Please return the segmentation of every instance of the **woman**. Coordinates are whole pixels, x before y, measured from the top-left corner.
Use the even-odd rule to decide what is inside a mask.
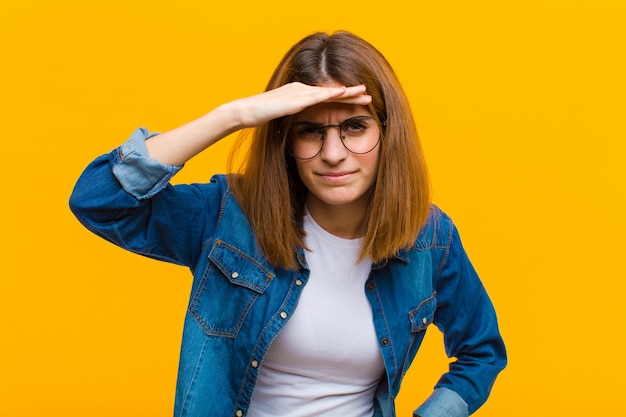
[[[403,378],[422,341],[427,326],[433,322],[444,332],[446,353],[457,358],[436,385],[433,393],[414,413],[422,417],[469,415],[485,401],[497,374],[505,366],[506,356],[493,307],[464,251],[451,219],[430,203],[429,182],[408,102],[389,64],[374,47],[350,33],[309,35],[292,47],[275,70],[265,93],[227,103],[198,119],[158,136],[140,128],[119,148],[94,160],[79,179],[69,204],[82,224],[102,237],[136,253],[190,267],[194,277],[183,336],[175,408],[175,416],[395,416],[394,401]],[[167,182],[187,160],[227,135],[244,128],[253,128],[249,154],[240,174],[214,176],[209,184],[171,185]]]

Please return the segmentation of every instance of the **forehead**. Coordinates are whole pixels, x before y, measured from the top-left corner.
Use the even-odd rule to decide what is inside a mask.
[[[294,122],[336,123],[354,116],[371,115],[370,109],[366,106],[353,104],[339,103],[321,103],[307,108],[294,116]]]

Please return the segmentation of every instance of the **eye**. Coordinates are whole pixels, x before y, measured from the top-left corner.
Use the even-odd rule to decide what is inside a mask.
[[[309,138],[313,137],[318,139],[323,133],[320,127],[316,125],[301,125],[296,127],[294,134],[298,137],[303,138]]]
[[[368,123],[369,119],[360,117],[356,117],[345,120],[342,125],[342,132],[350,134],[355,134],[364,133],[368,129],[369,125]]]

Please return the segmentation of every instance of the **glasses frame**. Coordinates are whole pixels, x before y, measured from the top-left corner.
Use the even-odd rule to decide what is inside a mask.
[[[295,159],[302,160],[310,160],[318,156],[322,151],[326,137],[326,131],[330,128],[337,128],[339,131],[339,136],[342,144],[346,150],[353,154],[362,155],[372,152],[377,147],[381,141],[383,136],[382,131],[379,134],[378,139],[370,150],[363,152],[355,152],[347,147],[344,141],[345,137],[342,133],[342,127],[345,123],[355,119],[370,119],[375,121],[383,129],[386,125],[386,121],[378,122],[376,120],[373,116],[363,115],[358,116],[353,116],[344,120],[338,124],[330,124],[317,127],[313,122],[311,125],[317,128],[321,134],[320,143],[321,143],[319,149],[313,156],[305,158],[299,157],[295,155],[291,141],[289,143],[289,152]],[[295,122],[294,125],[303,124],[310,124],[307,122]]]

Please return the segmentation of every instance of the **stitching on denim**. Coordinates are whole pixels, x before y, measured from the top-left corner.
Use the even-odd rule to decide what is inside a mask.
[[[206,347],[208,341],[208,337],[205,337],[198,359],[196,363],[192,377],[188,385],[187,390],[183,398],[183,403],[181,406],[181,416],[184,416],[186,412],[187,400],[189,396],[192,386],[195,382],[197,373],[199,368],[198,363],[203,359],[204,355],[204,351]]]
[[[411,327],[412,333],[415,333],[425,331],[429,325],[433,323],[434,319],[434,313],[436,310],[436,297],[437,292],[433,291],[431,295],[422,301],[418,306],[414,308],[408,313],[411,323]],[[431,303],[435,303],[432,315],[429,315],[429,321],[425,324],[419,321],[416,322],[417,313],[425,307]],[[413,331],[413,325],[414,321],[416,324],[416,329],[417,330]]]
[[[276,333],[267,343],[263,343],[266,347],[265,349],[261,349],[261,347],[264,335],[278,318],[280,312],[285,311],[285,307],[293,296],[294,290],[297,286],[295,285],[296,277],[300,278],[298,273],[293,278],[283,302],[277,311],[266,324],[263,328],[251,352],[252,356],[259,361],[260,366],[262,366],[262,362],[265,358],[269,348],[287,322],[291,317],[291,313],[287,320],[281,319],[283,323],[281,328]],[[250,365],[250,361],[248,361],[248,366],[238,392],[236,402],[239,403],[245,388],[246,382],[249,377]],[[260,351],[260,355],[255,354],[259,349]],[[302,292],[304,286],[302,286],[300,291]]]
[[[450,250],[452,239],[454,228],[452,224],[448,233],[447,241],[445,247],[441,248],[445,249],[444,254],[442,257],[436,276],[438,278],[440,276],[448,257]]]
[[[136,138],[134,134],[130,139],[125,142],[125,143],[118,147],[118,152],[119,160],[123,162],[124,161],[126,161],[127,157],[131,156],[132,155],[137,152],[137,147],[135,143]],[[124,152],[126,147],[129,148],[128,152]]]
[[[445,223],[441,221],[443,217],[451,223],[451,219],[437,207],[433,205],[431,211],[429,218],[426,224],[416,239],[416,240],[411,248],[411,251],[425,252],[434,249],[441,249],[447,247],[439,242],[439,234]],[[428,240],[426,241],[428,237],[428,227],[432,227],[432,234]]]
[[[206,335],[211,335],[211,330],[208,324],[204,320],[201,316],[198,311],[198,307],[201,296],[204,293],[206,284],[212,268],[209,263],[201,279],[195,292],[191,304],[190,302],[189,312],[196,322],[200,327]],[[227,333],[219,334],[219,332],[216,332],[215,336],[235,337]]]
[[[390,342],[389,346],[391,347],[392,353],[393,363],[395,372],[397,372],[398,367],[397,364],[397,360],[394,345],[391,339],[391,335],[388,323],[385,312],[383,308],[383,304],[378,289],[378,285],[375,285],[374,290],[375,291],[377,300],[379,304],[382,318],[385,325],[386,336]],[[391,386],[388,388],[391,389]]]
[[[265,292],[270,283],[275,277],[274,273],[270,271],[254,258],[250,257],[247,253],[234,246],[227,243],[220,239],[217,239],[214,247],[208,255],[208,259],[212,262],[225,274],[233,269],[219,259],[215,258],[214,253],[220,253],[215,249],[222,246],[231,253],[239,256],[245,261],[253,267],[265,277],[261,285],[249,280],[244,278],[234,281],[227,277],[229,281],[235,285],[241,286],[252,289],[254,291],[261,293]]]
[[[241,310],[238,316],[238,320],[233,324],[232,329],[222,329],[213,327],[207,322],[202,317],[199,310],[199,306],[200,300],[207,290],[206,286],[210,277],[214,271],[218,275],[223,275],[219,267],[221,263],[209,257],[210,261],[206,268],[195,292],[191,303],[190,304],[189,311],[193,318],[207,335],[227,337],[232,338],[236,337],[240,330],[247,315],[260,295],[269,285],[269,282],[264,288],[251,284],[250,286],[234,283],[226,277],[223,277],[233,285],[251,290],[251,297],[246,297],[247,301],[245,305]],[[216,245],[221,245],[224,243],[218,240]],[[257,287],[259,291],[255,291]]]
[[[244,321],[252,306],[259,296],[258,293],[253,292],[251,296],[239,315],[239,319],[234,324],[232,330],[219,329],[211,327],[202,317],[199,311],[199,304],[201,297],[205,292],[206,285],[213,269],[210,262],[209,262],[194,294],[188,310],[190,314],[206,335],[232,338],[236,337],[240,330]]]
[[[234,325],[232,330],[218,329],[212,328],[202,317],[199,312],[199,305],[201,297],[207,290],[207,285],[210,275],[217,269],[217,274],[223,275],[220,266],[227,270],[226,266],[218,260],[211,258],[211,252],[207,256],[209,261],[189,306],[189,312],[194,320],[207,335],[224,337],[235,338],[239,332],[249,312],[261,293],[269,286],[268,280],[270,281],[274,278],[274,274],[267,269],[257,260],[238,248],[225,242],[220,239],[209,239],[203,245],[202,250],[204,251],[213,240],[216,246],[223,246],[237,254],[256,267],[263,272],[268,279],[263,288],[248,281],[249,286],[245,285],[239,285],[229,280],[225,277],[232,285],[237,285],[252,291],[251,295],[242,310],[238,320]],[[230,198],[234,198],[227,185],[227,189],[222,196],[216,229],[219,230],[226,211],[226,207]]]
[[[271,278],[275,278],[274,277],[273,271],[265,267],[264,259],[257,258],[252,256],[246,252],[233,245],[226,242],[222,241],[225,246],[231,249],[239,254],[254,264]],[[227,187],[222,198],[220,205],[220,210],[216,227],[216,230],[219,230],[226,210],[226,206],[232,198],[236,203],[236,199],[230,188],[230,186],[227,181]],[[237,204],[240,211],[241,207]]]
[[[417,340],[417,339],[421,337],[421,339],[418,345],[418,350],[423,340],[423,338],[427,330],[428,326],[434,322],[434,309],[433,311],[433,315],[429,317],[429,322],[425,325],[418,323],[416,331],[413,331],[413,324],[415,320],[416,313],[425,305],[435,300],[435,311],[436,309],[436,301],[435,297],[438,292],[433,291],[431,295],[418,304],[419,305],[411,310],[408,314],[411,327],[410,341],[405,351],[406,351],[405,360],[403,360],[403,365],[401,373],[403,379],[410,367],[410,363],[414,358],[417,351],[410,357],[411,351]],[[407,358],[411,358],[408,361]]]
[[[226,190],[223,195],[220,204],[220,209],[218,217],[218,219],[215,230],[219,230],[224,216],[226,203],[227,203],[228,197],[230,195],[232,195],[229,189],[229,186],[227,182],[227,186]]]
[[[143,196],[137,197],[138,200],[148,199],[154,196],[167,187],[171,179],[178,171],[178,170],[167,167],[165,174],[156,184],[154,184],[152,188],[146,192]]]
[[[129,247],[129,246],[123,236],[118,226],[117,222],[113,221],[111,224],[114,232],[118,239],[121,246],[126,248]],[[127,210],[124,210],[124,212],[122,215],[126,213]]]
[[[210,273],[211,267],[210,262],[206,268],[195,292],[189,306],[190,312],[193,310],[197,310],[200,296],[203,292],[206,284],[207,278]]]
[[[226,279],[232,284],[238,287],[242,287],[247,288],[257,293],[264,293],[268,286],[271,279],[265,274],[266,278],[264,281],[264,285],[259,285],[249,280],[243,279],[238,279],[234,281],[225,275]],[[223,274],[230,270],[226,264],[219,259],[210,258],[210,261],[216,265],[218,270]]]
[[[121,219],[127,217],[125,213],[128,213],[129,209],[124,209],[115,219],[115,220],[110,223],[117,239],[117,241],[113,239],[114,242],[121,247],[134,253],[151,258],[172,263],[178,265],[182,265],[181,261],[174,257],[168,256],[161,254],[157,254],[137,248],[132,248],[130,244],[126,240],[123,235],[116,220]]]
[[[221,241],[220,245],[225,247],[231,250],[239,255],[251,263],[263,272],[270,280],[274,278],[274,275],[272,271],[265,267],[265,265],[256,258],[251,256],[246,252],[233,245],[228,243],[224,241]]]
[[[190,310],[190,314],[206,335],[211,336],[225,337],[233,339],[237,336],[249,311],[259,295],[256,294],[249,298],[250,300],[239,315],[239,319],[234,325],[232,330],[227,330],[212,328],[200,315],[198,309]]]

